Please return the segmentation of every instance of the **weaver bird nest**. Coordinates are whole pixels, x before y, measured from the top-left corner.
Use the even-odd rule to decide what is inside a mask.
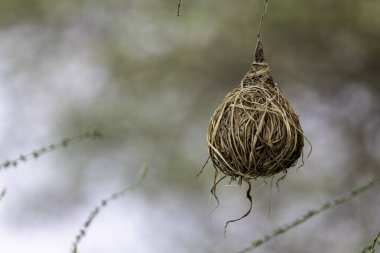
[[[270,177],[294,165],[301,155],[304,144],[303,132],[297,116],[271,77],[269,66],[264,60],[262,44],[259,40],[256,51],[255,59],[250,70],[244,77],[238,87],[229,92],[222,102],[217,108],[210,120],[207,137],[209,154],[215,167],[225,174],[234,178],[241,178],[247,180],[259,177]]]
[[[270,177],[280,172],[285,172],[290,167],[296,164],[302,153],[304,142],[304,135],[297,116],[271,76],[269,67],[264,59],[263,46],[259,37],[255,53],[255,60],[238,87],[230,91],[217,108],[210,120],[207,137],[209,154],[216,170],[216,174],[212,193],[216,197],[215,190],[218,183],[227,176],[237,180],[247,182],[249,186],[247,196],[252,206],[252,200],[249,192],[251,188],[249,180],[261,177],[265,178]],[[218,180],[218,171],[225,175]],[[251,207],[248,212],[242,218],[250,213]]]

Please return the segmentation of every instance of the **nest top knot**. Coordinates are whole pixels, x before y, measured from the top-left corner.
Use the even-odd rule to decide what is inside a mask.
[[[265,61],[263,48],[263,44],[260,37],[259,37],[257,41],[257,43],[255,51],[255,59],[254,57],[255,61],[254,60],[253,64],[258,63],[266,62]]]
[[[255,51],[254,60],[250,69],[243,78],[241,82],[241,86],[242,88],[253,84],[254,83],[266,85],[274,86],[276,85],[274,82],[272,77],[270,73],[270,69],[268,63],[265,62],[265,60],[263,48],[263,44],[260,38],[258,38],[256,47]]]

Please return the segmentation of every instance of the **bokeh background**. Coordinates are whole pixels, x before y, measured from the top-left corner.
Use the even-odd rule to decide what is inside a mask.
[[[0,251],[10,253],[69,252],[75,236],[93,207],[106,197],[133,182],[143,164],[147,164],[150,170],[146,179],[138,190],[111,204],[102,211],[79,246],[79,251],[95,253],[112,252],[201,252],[214,253],[235,252],[247,246],[259,236],[336,196],[348,192],[357,185],[380,174],[380,1],[371,0],[270,1],[263,29],[264,49],[275,79],[300,117],[301,124],[313,147],[313,152],[300,169],[292,168],[278,189],[261,180],[254,182],[254,211],[246,218],[229,226],[227,237],[223,238],[223,227],[226,220],[239,217],[248,207],[245,187],[227,186],[228,180],[218,188],[221,205],[210,217],[210,210],[217,204],[210,196],[214,170],[210,164],[197,180],[196,175],[207,158],[205,137],[209,118],[226,93],[238,83],[251,64],[262,0],[217,1],[183,0],[180,18],[176,16],[177,1],[129,0],[1,0],[0,5],[0,161],[10,159],[95,126],[104,132],[102,141],[83,141],[0,173],[0,188],[7,188],[7,194],[0,204]],[[343,205],[326,212],[259,248],[255,252],[356,252],[380,231],[380,187],[375,185],[370,191]],[[311,146],[305,145],[305,155]]]

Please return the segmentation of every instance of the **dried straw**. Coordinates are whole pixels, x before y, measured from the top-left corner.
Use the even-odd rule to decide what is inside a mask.
[[[264,61],[263,50],[261,40],[258,40],[255,58],[251,68],[242,80],[238,87],[229,92],[212,116],[209,124],[207,140],[209,153],[215,167],[228,176],[235,178],[241,178],[246,181],[260,177],[270,177],[294,165],[301,155],[304,144],[303,133],[298,117],[295,113],[271,76],[268,64]]]

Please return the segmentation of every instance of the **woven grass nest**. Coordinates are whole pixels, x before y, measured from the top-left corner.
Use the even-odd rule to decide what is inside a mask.
[[[302,154],[304,143],[304,135],[298,117],[271,76],[269,67],[264,58],[263,45],[260,38],[258,38],[255,53],[255,58],[250,69],[240,82],[239,86],[230,91],[217,108],[211,118],[208,129],[207,139],[209,155],[216,170],[214,185],[211,191],[215,197],[216,187],[220,181],[229,176],[233,180],[239,180],[240,184],[244,181],[249,185],[247,196],[251,204],[249,211],[240,219],[248,215],[252,206],[252,198],[250,194],[251,187],[250,180],[261,177],[266,178],[271,177],[280,172],[286,173],[288,168],[295,165]],[[221,178],[217,178],[220,171],[224,174]]]

